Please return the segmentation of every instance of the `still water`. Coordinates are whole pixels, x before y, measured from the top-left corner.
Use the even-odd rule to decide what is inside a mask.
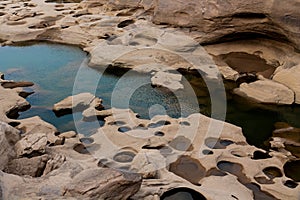
[[[130,108],[137,113],[143,118],[150,118],[157,114],[167,114],[173,117],[184,117],[199,111],[204,114],[210,116],[210,101],[209,96],[205,95],[207,91],[205,84],[202,80],[191,75],[185,75],[186,80],[183,84],[192,86],[197,97],[197,106],[193,101],[194,98],[189,98],[190,91],[181,91],[175,95],[169,90],[158,88],[153,88],[150,83],[151,74],[143,74],[131,71],[116,69],[96,70],[87,67],[87,61],[88,55],[78,48],[69,46],[53,44],[39,44],[28,46],[12,46],[0,47],[0,72],[4,73],[7,80],[11,79],[17,81],[31,81],[36,84],[29,89],[35,93],[26,98],[32,106],[30,110],[20,113],[20,118],[25,118],[37,115],[43,119],[53,124],[61,131],[75,130],[74,119],[75,119],[78,131],[83,134],[88,135],[92,134],[100,126],[104,124],[100,121],[95,127],[95,123],[81,121],[81,114],[67,115],[59,118],[54,115],[52,108],[54,104],[68,96],[82,92],[90,92],[103,99],[104,108],[110,108],[113,102],[113,107],[126,108]],[[254,106],[232,95],[228,92],[227,110],[226,121],[242,127],[245,135],[249,143],[258,146],[262,146],[263,142],[270,136],[274,128],[274,123],[280,121],[287,122],[293,126],[300,127],[300,110],[299,106],[274,106],[262,107]],[[137,86],[138,86],[131,95],[123,94],[112,100],[112,94],[123,88]]]

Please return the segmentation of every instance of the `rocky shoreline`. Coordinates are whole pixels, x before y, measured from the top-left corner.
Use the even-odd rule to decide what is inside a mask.
[[[33,83],[7,81],[1,73],[0,100],[0,199],[161,199],[171,196],[179,192],[187,191],[200,199],[299,199],[299,180],[290,176],[285,169],[298,162],[299,130],[284,124],[277,124],[271,143],[273,149],[268,152],[248,145],[240,127],[209,118],[197,113],[186,118],[174,119],[167,116],[157,116],[150,120],[141,119],[130,110],[115,109],[103,110],[101,99],[91,94],[83,93],[77,96],[69,97],[53,106],[58,115],[82,112],[86,120],[95,120],[104,117],[105,125],[89,138],[75,132],[60,133],[54,126],[37,117],[19,120],[15,119],[20,111],[27,109],[31,106],[25,99],[29,94],[21,88],[29,86]],[[90,0],[60,3],[35,0],[21,1],[8,0],[0,2],[0,37],[1,45],[11,45],[34,41],[53,42],[79,46],[91,54],[90,65],[95,68],[116,67],[130,68],[137,71],[153,72],[152,84],[165,87],[174,86],[172,90],[182,89],[179,76],[174,77],[170,71],[180,69],[192,72],[199,69],[206,78],[215,78],[220,76],[216,68],[226,80],[240,81],[239,88],[234,89],[237,94],[263,104],[284,104],[291,105],[300,103],[299,69],[300,58],[299,49],[300,39],[298,1],[291,1],[284,7],[280,1],[232,1],[220,4],[216,1],[171,1],[167,0],[157,1],[96,1]],[[219,137],[214,137],[212,132],[222,126]],[[254,76],[249,82],[249,75]]]

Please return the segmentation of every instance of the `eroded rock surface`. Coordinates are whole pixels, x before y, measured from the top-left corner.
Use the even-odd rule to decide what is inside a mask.
[[[299,165],[297,160],[290,161],[292,155],[287,151],[280,151],[290,142],[289,138],[270,141],[277,151],[265,152],[253,146],[248,145],[239,127],[211,119],[200,114],[194,114],[186,118],[174,119],[167,116],[157,116],[150,120],[139,119],[136,114],[129,110],[112,109],[101,111],[95,109],[100,101],[92,103],[95,97],[88,95],[87,101],[74,101],[70,96],[60,109],[86,107],[83,113],[86,119],[96,117],[105,118],[105,125],[99,129],[97,133],[88,138],[72,133],[58,134],[56,128],[37,117],[19,120],[9,119],[17,116],[17,112],[30,106],[22,96],[19,88],[9,89],[0,86],[0,120],[14,125],[16,130],[5,124],[5,130],[0,133],[1,169],[5,167],[7,172],[19,175],[8,174],[0,171],[0,198],[7,199],[34,198],[57,199],[97,199],[106,198],[157,199],[174,195],[179,191],[184,191],[199,199],[299,199],[299,179],[287,170]],[[25,2],[21,1],[0,1],[0,43],[5,45],[29,41],[47,41],[78,45],[91,54],[90,64],[98,68],[110,66],[132,68],[140,72],[168,73],[178,69],[191,70],[200,70],[200,74],[206,77],[220,78],[217,66],[224,77],[236,81],[240,78],[241,73],[253,73],[254,77],[261,75],[271,80],[263,83],[266,93],[272,96],[273,102],[290,104],[292,91],[296,94],[295,102],[299,103],[298,99],[299,81],[295,78],[298,74],[299,54],[294,48],[299,49],[299,1],[293,0],[288,2],[278,1],[232,1],[161,0],[155,1],[150,0],[136,1],[132,0],[116,1],[66,1],[62,2],[29,0]],[[245,66],[249,57],[260,60],[256,66]],[[262,91],[260,82],[249,83],[255,91]],[[275,85],[274,81],[280,82],[286,88],[278,90],[269,85]],[[3,83],[10,88],[23,86],[18,83]],[[287,130],[276,130],[273,135],[279,136]],[[237,63],[232,53],[240,53]],[[196,176],[184,170],[200,172]],[[263,102],[270,102],[268,98],[259,100]],[[205,45],[205,49],[199,46],[198,42]],[[138,173],[144,178],[142,182],[140,176],[131,172]],[[25,176],[41,176],[36,178],[29,178]],[[278,91],[283,92],[277,99]]]

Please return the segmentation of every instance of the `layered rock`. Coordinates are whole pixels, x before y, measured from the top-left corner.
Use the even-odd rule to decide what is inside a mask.
[[[287,87],[279,83],[269,80],[260,80],[248,84],[246,83],[241,84],[239,88],[235,89],[234,92],[239,95],[250,99],[260,103],[279,104],[285,104],[290,105],[294,103],[295,96],[293,91]]]
[[[277,81],[287,86],[295,92],[295,102],[299,104],[300,104],[300,82],[298,76],[299,78],[300,69],[300,65],[296,65],[298,66],[293,66],[290,68],[282,69],[275,73],[273,80]]]
[[[138,119],[133,111],[113,109],[106,111],[98,111],[92,103],[93,96],[86,101],[79,101],[73,106],[71,96],[60,109],[87,108],[84,112],[87,118],[95,116],[105,118],[105,125],[94,135],[88,138],[72,133],[59,134],[56,128],[37,117],[14,121],[8,118],[29,105],[20,95],[19,90],[5,89],[0,86],[0,119],[14,125],[23,132],[22,137],[11,140],[6,134],[2,134],[1,146],[6,147],[1,158],[7,172],[20,175],[41,176],[37,178],[28,178],[0,172],[0,198],[6,199],[33,198],[60,199],[105,199],[157,199],[170,196],[175,191],[182,191],[182,187],[190,188],[186,191],[196,193],[197,199],[298,199],[299,195],[298,179],[291,176],[283,168],[294,164],[290,159],[288,152],[280,153],[273,151],[269,153],[248,145],[239,127],[211,119],[197,113],[186,118],[175,119],[165,116],[157,116],[150,120]],[[212,55],[221,59],[222,74],[226,77],[236,80],[244,70],[243,66],[235,68],[222,56],[234,52],[248,53],[265,61],[272,69],[254,70],[267,78],[273,79],[284,84],[296,93],[296,100],[298,104],[298,80],[288,79],[297,73],[298,55],[291,46],[271,40],[279,40],[298,48],[299,44],[298,1],[281,2],[277,1],[201,1],[191,0],[187,1],[151,0],[100,1],[96,2],[91,0],[76,4],[56,4],[39,1],[30,2],[0,2],[1,9],[0,18],[0,42],[4,45],[32,40],[58,42],[79,45],[92,54],[90,63],[102,67],[110,66],[132,68],[144,72],[169,72],[175,69],[200,70],[200,74],[206,77],[219,78],[219,74],[211,57],[194,41],[198,41],[203,44],[248,38],[254,39],[206,46],[206,50]],[[256,91],[263,85],[271,98],[262,99],[252,92],[252,96],[263,102],[291,102],[291,90],[269,81],[263,82],[259,81],[245,85]],[[172,29],[165,28],[166,24],[170,26],[183,27],[194,40]],[[164,26],[156,27],[150,23],[150,19]],[[141,180],[140,176],[131,172],[139,172],[144,179],[140,188]],[[112,167],[129,173],[106,169]],[[278,101],[278,90],[287,96],[281,95]],[[15,158],[15,146],[19,157]],[[270,39],[260,39],[266,36]],[[20,86],[16,84],[8,87]]]

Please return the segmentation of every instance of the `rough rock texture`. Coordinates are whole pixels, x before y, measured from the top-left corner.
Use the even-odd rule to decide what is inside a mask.
[[[278,140],[272,141],[281,152],[272,151],[268,153],[253,146],[248,145],[239,127],[211,119],[197,113],[186,118],[175,119],[165,116],[157,116],[150,120],[138,119],[133,111],[113,109],[102,112],[90,107],[85,112],[87,117],[105,117],[105,125],[95,134],[87,138],[80,135],[63,136],[59,137],[56,128],[37,117],[20,120],[8,119],[17,116],[17,112],[28,107],[28,102],[20,96],[20,88],[5,89],[0,85],[0,120],[13,123],[23,133],[22,137],[23,143],[31,134],[43,135],[43,143],[36,148],[33,142],[29,148],[37,150],[37,155],[31,153],[32,158],[16,158],[12,147],[17,140],[10,145],[6,135],[0,142],[6,148],[1,156],[4,160],[3,166],[10,166],[7,171],[21,175],[42,176],[35,178],[22,177],[0,172],[0,199],[93,199],[110,198],[114,199],[132,196],[131,199],[158,199],[172,189],[189,188],[207,199],[299,199],[299,183],[285,173],[284,167],[291,158],[291,153],[281,151]],[[256,72],[282,83],[295,92],[298,100],[298,79],[286,80],[294,75],[300,61],[299,54],[294,48],[299,48],[299,0],[271,1],[255,0],[251,1],[233,0],[226,1],[168,0],[147,0],[101,1],[87,0],[80,3],[48,3],[36,0],[22,1],[9,0],[0,2],[0,43],[5,45],[29,41],[47,41],[78,45],[91,54],[90,64],[94,64],[97,69],[109,66],[131,68],[141,72],[169,72],[175,69],[198,70],[205,77],[220,78],[215,63],[224,69],[220,72],[226,77],[236,81],[245,69],[252,71],[252,66],[242,66],[248,63],[243,63],[233,72],[225,58],[219,63],[212,60],[233,53],[242,52],[260,58],[273,68],[269,70],[253,68],[256,76]],[[142,183],[139,176],[116,171],[106,167],[112,167],[120,170],[140,173],[144,179]],[[198,43],[209,44],[203,49]],[[46,136],[48,145],[44,146],[44,136]],[[182,27],[182,29],[174,29],[169,27]],[[20,167],[20,163],[27,164]],[[86,140],[91,142],[85,145]],[[280,143],[284,146],[289,143]],[[161,26],[154,25],[151,21]],[[275,134],[282,132],[277,130]]]
[[[0,101],[0,120],[3,121],[7,122],[11,121],[7,116],[11,117],[15,117],[18,115],[18,111],[20,111],[28,109],[30,106],[30,104],[23,98],[18,94],[17,90],[5,89],[1,86],[0,87],[0,94],[1,92]]]
[[[287,87],[279,83],[269,80],[259,80],[248,84],[246,83],[241,84],[239,88],[235,89],[234,92],[239,95],[261,103],[280,104],[285,104],[289,105],[293,103],[294,103],[295,96],[293,91]]]
[[[5,123],[1,122],[0,123],[0,161],[1,159],[0,166],[0,170],[3,170],[11,159],[12,159],[16,156],[13,145],[20,139],[20,131],[12,127]]]
[[[124,173],[116,171],[109,169],[101,168],[96,169],[92,169],[86,170],[82,172],[75,176],[72,182],[66,186],[66,192],[72,196],[85,198],[92,199],[104,199],[113,200],[115,199],[126,200],[139,190],[141,182],[141,177],[137,174]]]
[[[26,178],[4,173],[0,171],[0,186],[2,190],[2,199],[36,199],[40,198],[53,199],[110,199],[126,199],[136,193],[140,186],[141,182],[140,176],[132,174],[122,173],[111,169],[95,168],[85,169],[75,162],[66,161],[60,168],[45,176],[40,178]]]
[[[34,134],[26,134],[21,140],[16,143],[15,147],[18,158],[19,157],[26,155],[30,155],[32,153],[41,153],[39,154],[45,153],[47,142],[47,138],[46,134],[42,133],[36,133]]]
[[[11,160],[8,164],[5,170],[6,174],[7,173],[18,175],[20,176],[27,175],[34,177],[38,177],[42,175],[43,171],[45,168],[48,158],[47,154],[42,156],[39,156],[31,158],[20,158]]]
[[[5,45],[17,42],[32,41],[47,41],[78,45],[82,47],[91,54],[91,64],[108,66],[135,67],[140,64],[139,60],[147,61],[147,57],[155,58],[155,64],[160,63],[176,69],[181,68],[190,69],[191,63],[182,62],[178,58],[156,50],[140,51],[130,54],[129,52],[142,48],[151,47],[169,49],[176,52],[189,52],[201,57],[201,67],[205,66],[202,74],[210,73],[209,66],[214,66],[214,62],[206,62],[210,59],[203,51],[197,52],[191,40],[197,41],[204,45],[208,44],[219,44],[219,55],[237,51],[230,48],[233,43],[227,45],[226,41],[235,41],[236,49],[244,49],[243,52],[262,56],[269,63],[277,67],[282,66],[286,69],[299,64],[299,54],[294,51],[293,47],[298,48],[300,44],[299,15],[298,9],[299,5],[299,0],[291,0],[284,5],[280,0],[271,1],[255,0],[251,1],[231,0],[225,2],[202,0],[204,1],[192,0],[185,1],[181,0],[172,1],[168,0],[149,0],[137,1],[133,0],[117,1],[102,0],[96,2],[92,0],[82,1],[78,3],[65,3],[59,4],[33,0],[25,3],[14,1],[0,3],[2,9],[0,19],[0,42]],[[230,70],[226,65],[221,65],[221,73],[227,78],[235,80],[239,77],[235,72]],[[263,71],[262,75],[272,78],[273,71]],[[286,83],[291,88],[298,84],[298,81]],[[178,29],[190,37],[185,38],[177,33]],[[177,27],[175,37],[172,32],[170,27]],[[162,26],[155,26],[158,30],[152,30],[153,22]],[[192,63],[198,70],[197,63]],[[172,64],[171,60],[180,65]],[[248,47],[243,47],[246,42]],[[252,44],[252,49],[247,48]]]
[[[300,65],[285,69],[281,69],[276,72],[273,78],[273,80],[277,81],[287,86],[295,92],[295,102],[299,104],[300,104],[300,83],[299,79],[300,69]]]
[[[300,33],[298,20],[300,16],[297,10],[299,3],[298,1],[289,1],[284,7],[281,1],[274,1],[252,0],[254,1],[231,0],[224,2],[205,0],[204,1],[190,0],[186,1],[180,0],[173,1],[169,0],[159,0],[154,9],[154,22],[159,24],[166,23],[177,26],[192,28],[202,32],[206,35],[202,39],[203,42],[210,42],[218,40],[226,35],[229,38],[236,34],[245,35],[248,33],[253,34],[257,33],[278,39],[285,39],[287,38],[299,47],[300,43],[299,36]]]

